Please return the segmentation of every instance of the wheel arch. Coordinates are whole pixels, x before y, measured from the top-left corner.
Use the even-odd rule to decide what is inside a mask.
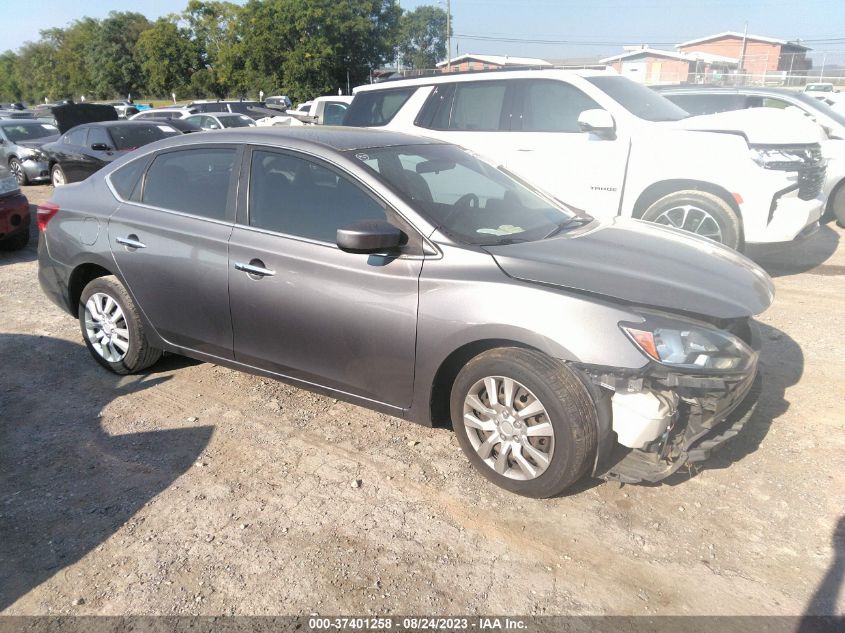
[[[671,179],[653,183],[641,192],[633,207],[632,217],[639,219],[652,204],[664,196],[674,193],[689,190],[706,192],[717,196],[730,205],[742,225],[742,215],[738,204],[733,195],[722,187],[710,182],[687,179]]]
[[[543,350],[516,340],[501,338],[488,338],[465,343],[451,352],[440,364],[434,376],[431,387],[428,411],[430,418],[431,425],[440,428],[452,428],[452,422],[450,412],[450,402],[452,387],[461,369],[473,358],[489,350],[504,347],[516,347],[533,350],[545,354]]]
[[[87,284],[97,278],[107,276],[115,275],[115,273],[100,264],[91,262],[87,262],[77,265],[72,271],[68,280],[68,306],[72,314],[75,314],[83,291]]]

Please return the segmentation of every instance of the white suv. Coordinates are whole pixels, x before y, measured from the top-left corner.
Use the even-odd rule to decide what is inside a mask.
[[[823,206],[824,163],[819,148],[820,129],[781,112],[737,112],[694,117],[651,90],[613,72],[545,70],[478,73],[386,82],[358,87],[344,125],[388,128],[445,140],[466,147],[530,181],[556,197],[601,219],[621,215],[640,218],[688,230],[738,249],[747,243],[785,242],[816,230]]]

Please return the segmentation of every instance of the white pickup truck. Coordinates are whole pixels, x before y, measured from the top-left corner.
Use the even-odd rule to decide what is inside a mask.
[[[789,241],[815,231],[823,208],[825,164],[820,152],[821,135],[819,127],[779,112],[737,112],[694,117],[650,89],[611,72],[542,70],[458,74],[387,82],[357,87],[344,125],[387,128],[445,140],[466,147],[517,174],[565,202],[601,219],[618,215],[643,219],[687,230],[740,250],[745,244]]]

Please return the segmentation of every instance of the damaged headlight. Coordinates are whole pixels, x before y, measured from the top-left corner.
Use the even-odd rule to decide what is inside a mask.
[[[47,160],[47,156],[40,149],[30,148],[20,153],[20,157],[24,160],[30,160],[34,161],[43,162]]]
[[[785,148],[765,148],[759,147],[750,149],[751,156],[755,163],[765,169],[771,169],[783,171],[797,171],[803,168],[807,164],[808,158],[806,150]]]
[[[693,324],[657,316],[647,316],[645,322],[636,324],[630,323],[620,323],[620,327],[640,350],[655,361],[681,369],[709,372],[732,372],[744,370],[750,366],[756,354],[742,339],[726,331],[713,329]]]

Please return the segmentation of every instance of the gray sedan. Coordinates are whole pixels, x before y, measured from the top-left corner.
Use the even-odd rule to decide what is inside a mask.
[[[510,491],[539,498],[559,494],[586,474],[628,482],[659,481],[687,463],[703,460],[748,421],[759,393],[757,340],[752,316],[766,310],[774,297],[770,278],[752,262],[718,244],[667,228],[621,219],[603,225],[455,146],[390,132],[309,127],[292,129],[264,128],[182,136],[150,144],[108,165],[81,185],[57,189],[52,200],[39,207],[39,281],[48,297],[79,320],[82,336],[95,361],[118,374],[144,372],[167,351],[275,378],[419,423],[452,425],[463,451],[481,474]]]
[[[217,130],[228,128],[251,127],[257,126],[255,122],[251,117],[246,115],[237,113],[214,112],[210,113],[196,114],[185,118],[186,121],[197,126],[206,131]]]
[[[19,185],[25,185],[35,182],[45,182],[50,180],[50,174],[47,156],[40,150],[43,145],[57,140],[59,132],[56,126],[49,123],[33,120],[16,120],[0,120],[0,158],[3,164],[8,166],[15,177]]]

